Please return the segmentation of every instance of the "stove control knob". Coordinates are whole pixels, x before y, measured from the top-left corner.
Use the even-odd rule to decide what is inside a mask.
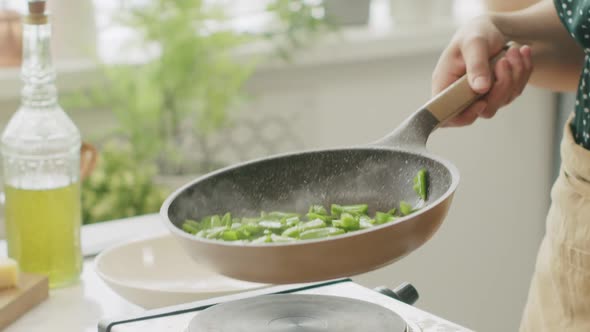
[[[419,295],[417,290],[410,284],[406,282],[404,282],[394,290],[388,288],[383,286],[375,288],[375,291],[410,305],[413,305],[419,299]]]

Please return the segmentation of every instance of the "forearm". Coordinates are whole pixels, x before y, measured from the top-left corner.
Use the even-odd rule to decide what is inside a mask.
[[[532,46],[534,70],[529,82],[533,85],[557,91],[576,91],[580,75],[583,67],[584,57],[584,52],[580,45],[574,40],[560,21],[552,0],[545,0],[524,10],[508,13],[492,13],[490,17],[499,30],[505,35],[507,40],[511,40]]]

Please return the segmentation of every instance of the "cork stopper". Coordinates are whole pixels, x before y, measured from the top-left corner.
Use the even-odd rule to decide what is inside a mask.
[[[25,18],[25,23],[30,24],[37,25],[46,24],[48,20],[47,21],[46,6],[46,0],[28,0],[28,9],[29,13]]]
[[[29,0],[28,5],[29,13],[33,15],[44,15],[45,13],[46,4],[45,0]]]

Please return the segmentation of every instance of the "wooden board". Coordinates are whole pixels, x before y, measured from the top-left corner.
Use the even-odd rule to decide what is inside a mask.
[[[19,280],[19,286],[14,288],[0,290],[0,331],[5,328],[24,314],[48,298],[49,292],[48,281],[47,277],[32,274],[20,273]]]

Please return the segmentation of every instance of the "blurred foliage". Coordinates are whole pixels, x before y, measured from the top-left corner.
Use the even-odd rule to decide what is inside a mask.
[[[267,10],[275,15],[278,23],[277,30],[264,32],[263,36],[272,42],[275,50],[279,57],[285,60],[291,60],[294,51],[310,44],[319,36],[328,31],[334,31],[335,27],[327,23],[325,19],[325,10],[321,1],[305,0],[275,0],[268,3]]]
[[[228,114],[242,95],[242,86],[251,73],[252,64],[237,61],[231,57],[231,51],[248,41],[250,37],[230,31],[212,31],[207,21],[224,19],[217,8],[207,9],[200,0],[156,0],[136,6],[127,6],[116,19],[119,23],[134,30],[139,36],[138,45],[128,45],[145,49],[147,55],[150,49],[158,49],[148,62],[138,65],[102,65],[105,82],[86,93],[69,100],[68,107],[87,108],[107,108],[115,115],[118,125],[115,134],[128,140],[133,147],[130,157],[147,162],[156,162],[160,171],[166,173],[198,172],[198,169],[169,169],[167,161],[176,158],[182,158],[183,152],[177,148],[187,135],[203,140],[210,133],[220,128],[227,122]]]
[[[103,147],[96,167],[92,175],[82,183],[82,203],[83,223],[87,224],[158,212],[163,201],[169,193],[169,190],[156,185],[153,180],[157,170],[153,165],[142,163],[128,156],[132,151],[131,146],[113,142],[107,144]]]
[[[322,18],[322,10],[318,1],[300,0],[273,0],[267,8],[275,17],[273,31],[259,34],[240,32],[222,28],[228,21],[221,7],[213,6],[206,0],[155,0],[146,2],[122,1],[118,16],[114,18],[118,24],[134,31],[139,36],[127,45],[130,49],[123,52],[140,49],[145,52],[148,61],[140,64],[99,64],[104,80],[93,88],[80,94],[64,98],[63,103],[66,109],[110,110],[118,123],[113,131],[104,133],[99,142],[116,137],[129,145],[110,144],[101,149],[99,166],[83,185],[83,213],[85,222],[89,223],[154,212],[158,210],[164,197],[162,189],[154,185],[155,174],[174,175],[203,173],[222,166],[211,160],[212,151],[207,149],[207,141],[211,135],[227,125],[231,113],[245,97],[243,87],[256,66],[253,60],[237,59],[234,50],[253,41],[270,41],[280,58],[288,60],[295,49],[303,47],[325,28]],[[190,145],[199,146],[200,159],[205,163],[196,163],[188,158],[192,152]]]

